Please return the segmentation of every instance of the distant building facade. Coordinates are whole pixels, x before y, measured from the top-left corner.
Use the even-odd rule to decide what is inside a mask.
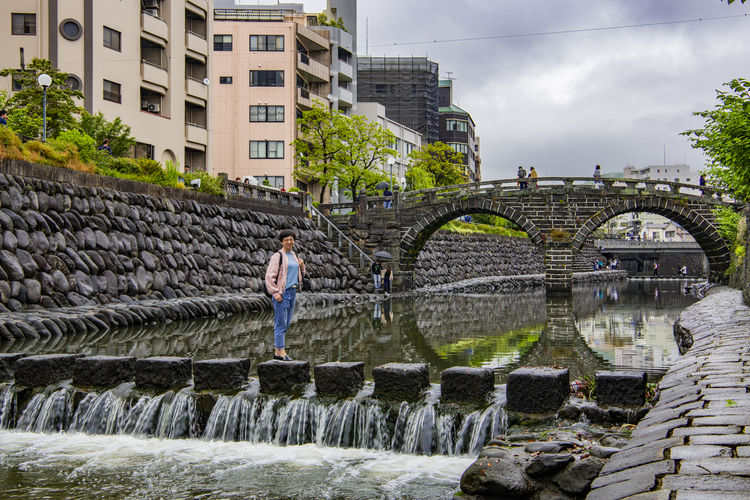
[[[210,60],[207,40],[212,36],[209,17],[214,0],[145,0],[124,2],[119,0],[4,0],[0,5],[0,37],[3,49],[0,53],[0,66],[19,68],[35,57],[49,59],[53,66],[70,75],[68,85],[84,93],[82,105],[90,113],[102,112],[106,119],[121,118],[137,141],[135,156],[152,158],[162,162],[171,161],[197,169],[206,169],[209,150],[208,77],[210,73]],[[2,78],[0,88],[10,91],[18,90],[11,78]]]
[[[438,111],[439,105],[439,89],[438,64],[424,57],[380,57],[358,56],[357,61],[357,103],[376,102],[386,107],[386,117],[419,133],[428,144],[440,140],[440,128]]]
[[[651,165],[640,169],[633,166],[626,166],[623,171],[623,177],[627,178],[657,180],[661,180],[671,182],[675,182],[698,185],[700,173],[692,170],[690,166],[686,164],[674,164],[672,165]]]
[[[475,124],[470,114],[454,104],[452,80],[439,80],[439,140],[448,145],[457,152],[463,154],[463,163],[466,169],[465,173],[471,182],[477,182],[481,180],[479,148],[479,141],[475,134]]]

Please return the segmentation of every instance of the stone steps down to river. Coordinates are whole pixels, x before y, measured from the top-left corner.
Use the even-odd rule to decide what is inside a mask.
[[[149,299],[163,300],[241,292],[261,292],[267,261],[279,247],[278,230],[292,228],[298,232],[296,250],[306,261],[314,291],[361,293],[364,287],[357,271],[308,219],[198,203],[192,200],[163,199],[145,195],[0,174],[0,244],[0,312],[113,303]]]
[[[475,234],[458,234],[445,231],[437,231],[429,239],[420,253],[416,264],[414,282],[417,287],[438,285],[477,277],[545,274],[544,256],[529,239],[497,235]],[[595,260],[607,261],[592,245],[587,245],[575,256],[574,271],[591,271]]]

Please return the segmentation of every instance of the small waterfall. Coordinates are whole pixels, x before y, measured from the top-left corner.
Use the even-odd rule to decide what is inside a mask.
[[[152,436],[162,438],[183,438],[196,436],[195,423],[195,403],[190,389],[186,388],[176,393],[169,391],[155,397],[145,396],[141,397],[133,407],[124,428],[125,433],[130,433],[140,436]]]
[[[71,422],[73,415],[71,396],[71,389],[67,387],[58,388],[52,387],[39,394],[35,394],[24,410],[16,427],[21,430],[31,432],[57,432],[66,430]]]
[[[13,384],[2,384],[0,387],[0,429],[6,429],[10,427],[15,413],[15,393]]]
[[[124,428],[131,408],[129,396],[134,386],[133,382],[124,384],[114,389],[108,390],[101,394],[91,393],[87,394],[77,407],[70,430],[90,434],[120,434]]]

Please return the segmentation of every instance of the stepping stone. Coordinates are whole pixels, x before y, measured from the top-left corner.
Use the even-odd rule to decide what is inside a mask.
[[[364,362],[331,362],[323,364],[314,367],[314,376],[317,395],[348,395],[355,394],[362,386],[364,382]]]
[[[249,358],[226,358],[220,359],[193,361],[193,370],[194,388],[196,391],[213,389],[216,390],[238,390],[247,384],[251,361]]]
[[[428,364],[389,363],[373,368],[373,377],[375,385],[373,396],[379,398],[390,399],[413,400],[419,399],[426,388],[429,387],[429,381]]]
[[[271,360],[259,364],[257,370],[261,388],[261,392],[266,393],[291,392],[295,392],[311,381],[310,372],[310,364],[306,361],[287,361]]]
[[[14,380],[14,367],[17,360],[27,355],[20,353],[4,353],[0,355],[0,382],[5,382]]]
[[[66,380],[73,378],[73,369],[75,360],[82,356],[75,354],[47,354],[24,357],[17,360],[14,366],[15,383],[17,386],[34,387],[45,387]]]
[[[168,357],[151,357],[136,360],[136,386],[140,389],[145,389],[163,391],[185,387],[190,384],[192,376],[192,361],[190,358]]]
[[[524,413],[542,413],[556,411],[565,401],[569,395],[569,369],[537,368],[519,368],[508,375],[506,390],[507,402],[507,410]]]
[[[135,380],[135,373],[136,357],[95,356],[89,357],[82,357],[75,360],[73,371],[73,384],[78,387],[106,387],[111,388],[126,382],[130,382]]]
[[[595,393],[599,404],[607,404],[619,406],[642,406],[645,401],[647,375],[645,372],[631,371],[597,371],[595,377],[596,388]]]
[[[468,402],[485,402],[490,394],[494,393],[494,383],[495,379],[494,372],[491,368],[481,368],[459,367],[458,366],[444,370],[441,375],[441,398],[445,401]]]

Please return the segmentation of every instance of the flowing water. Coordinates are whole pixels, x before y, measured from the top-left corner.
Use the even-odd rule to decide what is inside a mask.
[[[441,403],[437,384],[419,402],[387,404],[372,398],[370,382],[354,397],[337,401],[316,397],[313,384],[300,397],[260,395],[256,381],[240,394],[218,396],[209,412],[200,409],[190,388],[158,395],[138,393],[131,383],[99,393],[83,394],[63,383],[34,394],[16,395],[13,385],[0,385],[0,490],[5,498],[281,498],[450,498],[462,473],[488,439],[506,430],[501,389],[490,406],[459,409]],[[594,370],[630,367],[647,370],[654,380],[679,355],[672,339],[672,324],[681,310],[696,299],[683,293],[685,282],[630,281],[579,287],[569,299],[546,299],[543,290],[509,295],[426,295],[384,300],[365,306],[322,309],[300,308],[288,336],[290,352],[314,365],[329,361],[365,361],[368,376],[373,366],[393,361],[429,363],[434,383],[443,369],[457,365],[495,367],[500,381],[517,366],[568,366],[573,378],[593,374]],[[202,359],[231,356],[252,357],[254,364],[269,358],[271,335],[269,315],[251,315],[114,331],[101,338],[77,337],[0,345],[2,352],[82,352],[87,354],[178,355]],[[24,410],[14,422],[16,404]]]

